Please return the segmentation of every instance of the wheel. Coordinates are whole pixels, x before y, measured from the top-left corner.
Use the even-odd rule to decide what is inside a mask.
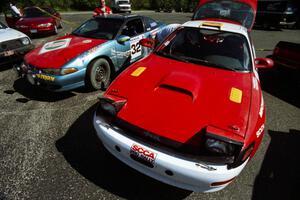
[[[87,86],[95,90],[103,89],[104,90],[107,88],[110,82],[111,72],[110,64],[109,63],[106,59],[102,58],[92,61],[88,67],[86,77],[86,82]]]

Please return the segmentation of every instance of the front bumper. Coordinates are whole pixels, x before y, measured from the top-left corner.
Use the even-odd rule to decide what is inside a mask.
[[[44,89],[56,92],[68,91],[77,88],[81,87],[85,85],[84,79],[85,75],[85,69],[80,70],[71,74],[63,75],[64,76],[54,75],[50,75],[42,73],[41,70],[35,69],[33,70],[22,64],[21,66],[14,67],[17,74],[17,76],[26,78],[31,85],[35,85]]]
[[[215,165],[192,161],[187,159],[179,158],[165,152],[160,151],[159,149],[126,137],[118,132],[116,128],[109,125],[105,122],[105,120],[95,114],[94,116],[93,123],[98,136],[107,150],[117,158],[129,166],[146,175],[170,185],[192,191],[201,192],[212,192],[220,190],[226,187],[230,182],[217,186],[212,186],[212,183],[227,181],[235,178],[240,173],[247,163],[248,160],[239,166],[229,170],[226,165]],[[136,145],[155,153],[157,155],[152,168],[132,159],[131,154],[131,146]]]
[[[34,45],[32,44],[31,44],[19,48],[6,51],[2,52],[0,52],[0,65],[16,61],[23,59],[23,56],[28,52],[33,49],[34,49]]]
[[[118,9],[118,11],[123,12],[127,12],[131,11],[131,7],[129,6],[119,6]]]
[[[22,28],[18,28],[18,30],[28,35],[37,34],[45,34],[54,32],[55,28],[54,30],[54,26],[49,26],[51,27],[34,27]]]

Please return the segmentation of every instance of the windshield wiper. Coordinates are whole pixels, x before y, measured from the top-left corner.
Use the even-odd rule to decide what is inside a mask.
[[[211,62],[207,60],[196,58],[189,57],[183,56],[181,56],[179,57],[187,61],[188,62],[192,62],[196,63],[203,64],[214,67],[233,71],[238,71],[239,69],[232,68],[228,66],[223,65]]]
[[[161,55],[161,56],[169,58],[180,61],[184,62],[188,62],[189,61],[183,58],[172,55],[162,51],[158,51],[154,53],[158,54],[156,55]]]

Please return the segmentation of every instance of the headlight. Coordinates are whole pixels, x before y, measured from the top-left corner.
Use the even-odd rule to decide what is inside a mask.
[[[30,40],[26,37],[25,38],[21,38],[21,41],[23,45],[29,45],[30,44]]]
[[[43,72],[50,75],[61,75],[61,69],[54,69],[51,68],[47,69],[42,69],[42,73]]]
[[[106,114],[110,116],[116,116],[118,112],[119,112],[126,102],[127,101],[114,101],[110,99],[106,98],[100,98],[100,106],[99,106],[102,112],[103,110],[104,114]]]
[[[212,138],[207,138],[205,144],[206,149],[210,152],[216,155],[225,156],[232,156],[234,154],[235,150],[235,145],[216,139]]]
[[[39,24],[38,27],[48,27],[52,26],[52,23],[46,23],[42,24]]]

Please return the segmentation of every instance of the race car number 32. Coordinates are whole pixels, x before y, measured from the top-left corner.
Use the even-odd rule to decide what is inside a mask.
[[[155,161],[157,154],[146,149],[138,145],[134,144],[131,147],[130,152],[130,156],[132,159],[137,161],[149,167],[153,168],[154,166]]]
[[[134,59],[140,56],[141,56],[142,52],[142,48],[140,44],[139,43],[140,40],[143,39],[143,35],[142,35],[135,37],[131,38],[130,42],[131,54],[131,59]]]

